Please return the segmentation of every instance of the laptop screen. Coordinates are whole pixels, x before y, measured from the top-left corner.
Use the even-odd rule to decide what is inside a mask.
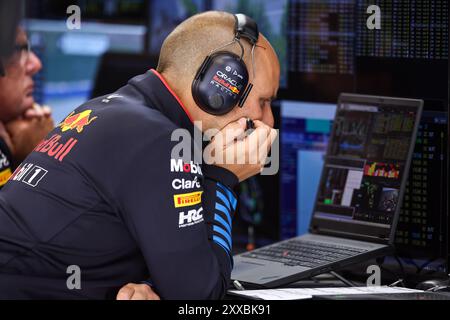
[[[310,228],[311,232],[347,236],[365,240],[392,243],[405,186],[422,107],[423,101],[418,100],[343,94],[339,98],[338,106],[315,202],[313,215]]]

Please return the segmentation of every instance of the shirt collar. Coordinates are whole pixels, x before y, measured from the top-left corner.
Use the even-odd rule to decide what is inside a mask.
[[[164,78],[156,70],[152,69],[143,74],[130,79],[129,84],[137,88],[146,98],[149,107],[158,110],[166,116],[179,127],[187,129],[193,134],[194,127],[192,118],[188,111],[179,98],[171,88]]]

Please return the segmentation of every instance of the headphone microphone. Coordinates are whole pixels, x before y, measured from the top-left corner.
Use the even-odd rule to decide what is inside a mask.
[[[256,22],[249,17],[243,14],[235,14],[235,36],[232,41],[211,51],[205,59],[197,71],[191,87],[192,93],[194,100],[201,109],[208,113],[216,115],[223,115],[229,112],[237,105],[242,108],[246,100],[253,87],[253,83],[249,83],[249,75],[248,70],[243,60],[244,53],[244,49],[240,38],[245,38],[252,46],[253,79],[255,75],[254,58],[254,49],[258,40],[259,34],[258,28]],[[241,55],[239,56],[231,52],[220,50],[235,43],[241,47]]]

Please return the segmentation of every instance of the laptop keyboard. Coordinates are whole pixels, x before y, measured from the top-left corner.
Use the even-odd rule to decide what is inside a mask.
[[[292,239],[273,246],[266,247],[241,255],[244,257],[274,261],[282,263],[289,266],[301,266],[311,268],[330,263],[357,255],[366,252],[366,249],[361,249],[340,245],[335,245],[308,241],[296,239]]]
[[[382,293],[366,294],[350,294],[334,295],[330,295],[314,296],[314,299],[337,300],[450,300],[450,294],[446,293],[424,292],[419,292],[415,293],[411,292],[410,293],[404,292],[406,293],[388,293],[380,294]]]

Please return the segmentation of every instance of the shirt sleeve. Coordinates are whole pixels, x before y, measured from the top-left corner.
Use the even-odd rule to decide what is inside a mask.
[[[124,164],[130,170],[120,175],[120,183],[115,191],[123,218],[136,241],[145,259],[153,288],[162,299],[217,299],[223,296],[228,286],[233,262],[231,252],[232,243],[231,236],[232,218],[236,208],[236,197],[232,190],[238,181],[235,175],[224,169],[212,166],[202,166],[191,161],[171,156],[172,150],[179,143],[171,141],[170,132],[160,133],[155,137],[133,141],[133,145]]]
[[[13,168],[12,160],[12,156],[10,151],[5,141],[1,138],[0,139],[0,190],[4,185],[12,174]]]

